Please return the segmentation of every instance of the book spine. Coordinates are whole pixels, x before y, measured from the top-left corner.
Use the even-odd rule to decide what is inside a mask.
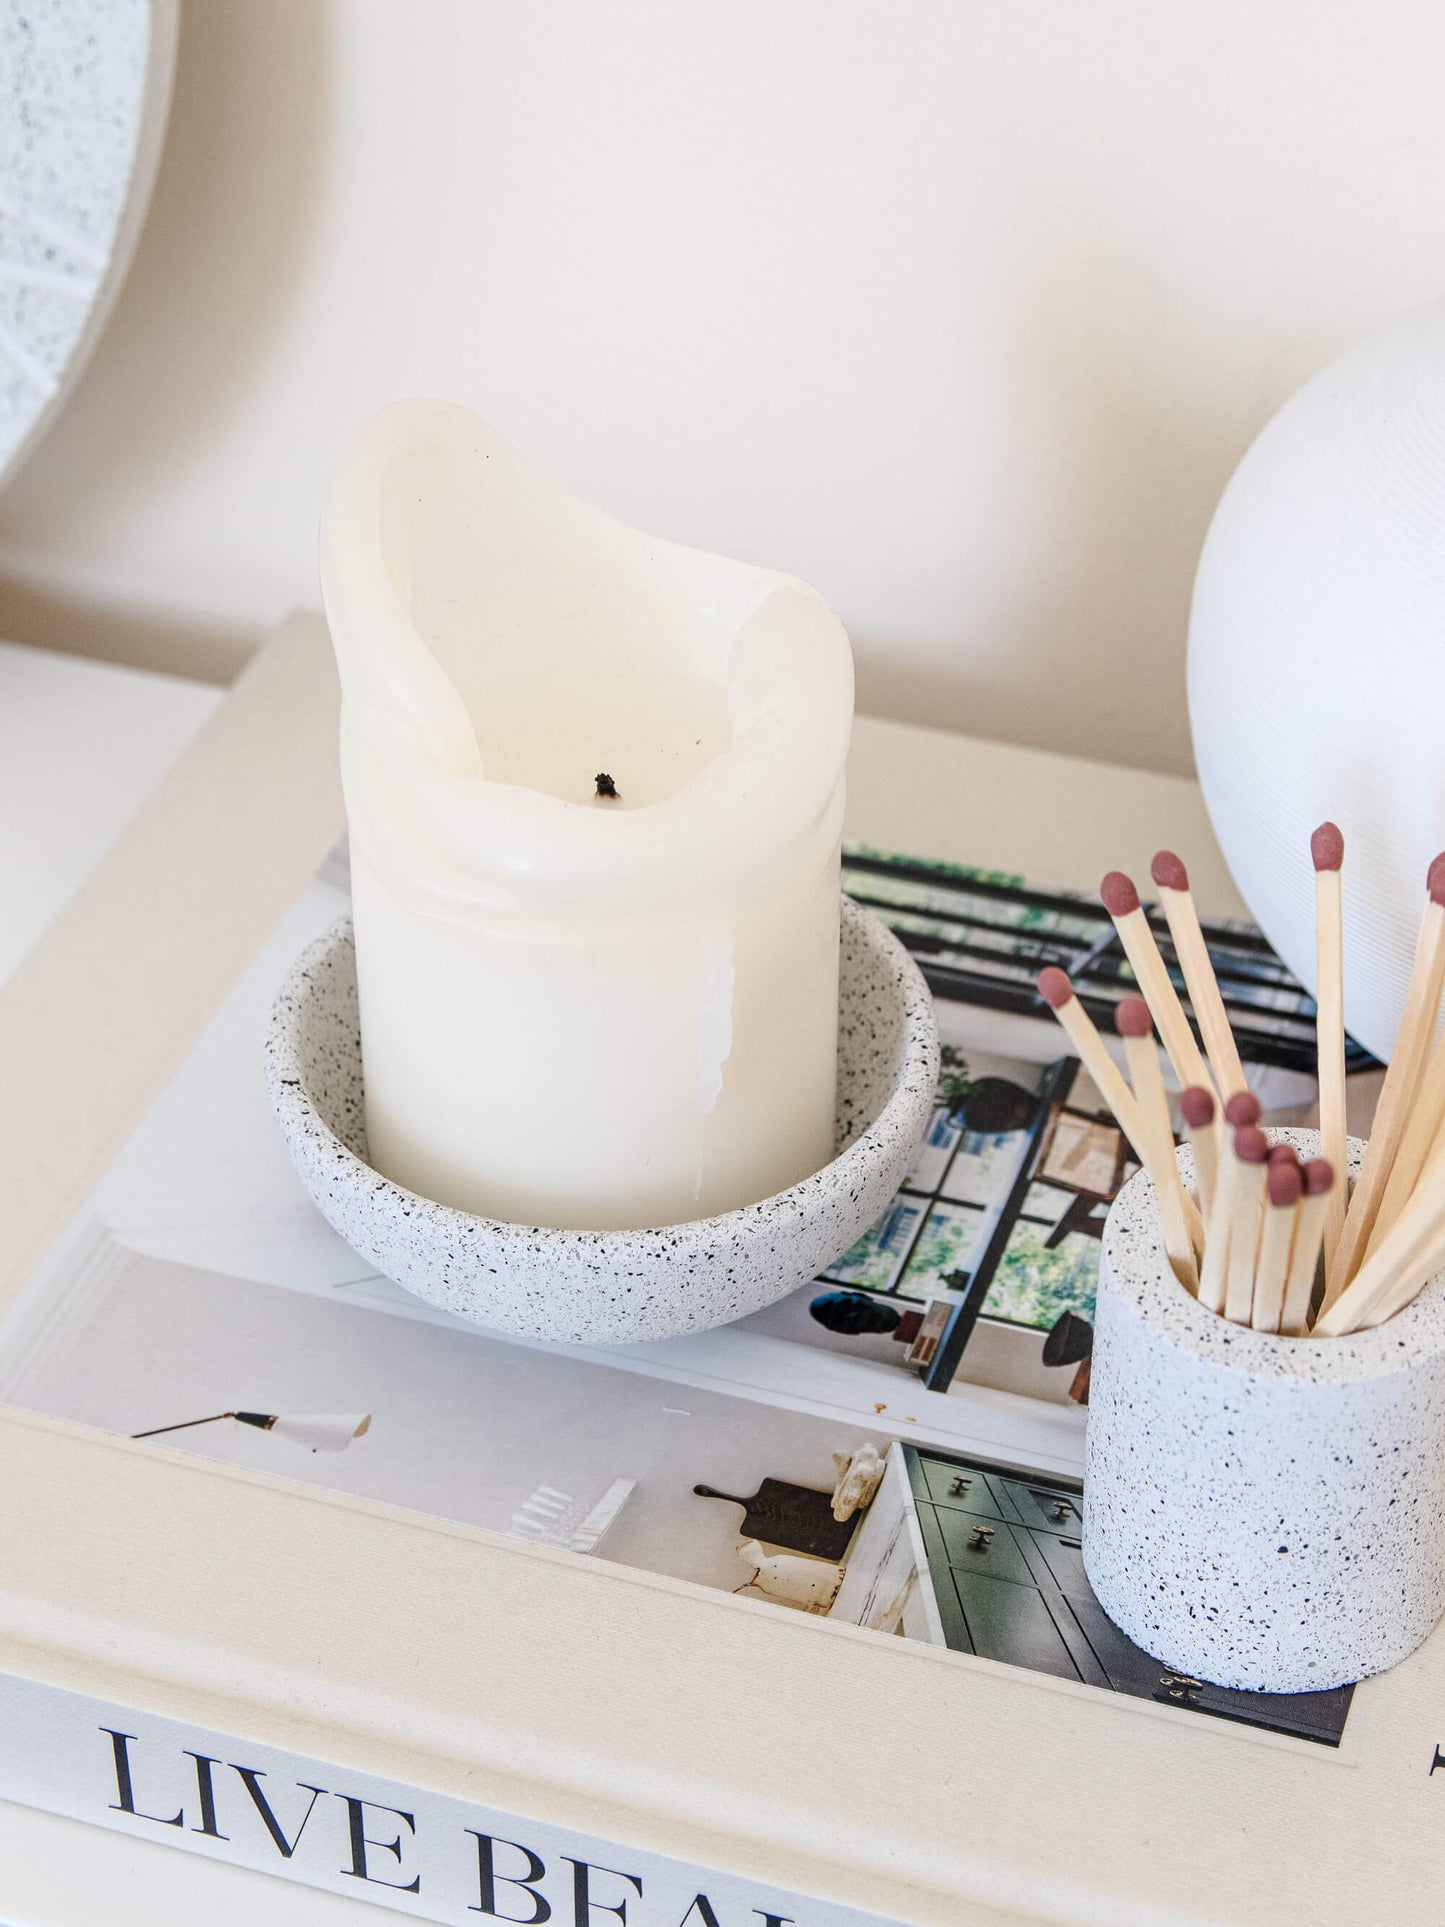
[[[836,1903],[781,1891],[740,1876],[584,1834],[9,1674],[0,1674],[0,1797],[344,1896],[372,1901],[425,1921],[461,1927],[490,1919],[559,1927],[773,1927],[902,1927]]]

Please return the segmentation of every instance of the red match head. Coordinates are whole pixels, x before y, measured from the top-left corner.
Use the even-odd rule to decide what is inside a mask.
[[[1037,981],[1038,994],[1052,1010],[1060,1010],[1075,998],[1075,992],[1069,977],[1060,967],[1048,966],[1040,972]]]
[[[1268,1167],[1267,1189],[1270,1206],[1280,1208],[1293,1208],[1300,1198],[1303,1182],[1300,1167],[1294,1159],[1279,1161],[1271,1160]]]
[[[1183,892],[1190,890],[1187,870],[1181,859],[1173,851],[1162,850],[1154,856],[1151,866],[1151,878],[1158,887]]]
[[[1123,917],[1140,908],[1140,900],[1136,887],[1130,878],[1122,872],[1112,871],[1105,875],[1100,884],[1100,895],[1104,905],[1111,917]]]
[[[1441,852],[1433,859],[1427,874],[1427,892],[1431,900],[1438,904],[1445,904],[1445,852]]]
[[[1231,1095],[1225,1104],[1224,1113],[1226,1121],[1235,1128],[1258,1125],[1262,1110],[1260,1101],[1249,1091],[1240,1091]]]
[[[1311,855],[1315,869],[1320,872],[1341,871],[1344,858],[1344,839],[1341,831],[1332,821],[1325,821],[1313,833],[1310,840]]]
[[[1334,1171],[1330,1162],[1322,1157],[1307,1161],[1303,1168],[1304,1189],[1307,1196],[1321,1196],[1330,1192],[1334,1184]]]
[[[1291,1162],[1298,1163],[1297,1153],[1289,1143],[1279,1143],[1271,1146],[1268,1156],[1268,1161],[1272,1164],[1283,1162]]]
[[[1185,1088],[1180,1094],[1180,1109],[1186,1125],[1193,1130],[1205,1129],[1213,1122],[1215,1111],[1214,1099],[1208,1090],[1198,1086]]]
[[[1115,1021],[1118,1034],[1126,1038],[1149,1036],[1152,1030],[1152,1021],[1147,1004],[1140,997],[1127,997],[1120,1000],[1115,1012]]]
[[[1256,1126],[1248,1125],[1236,1130],[1234,1142],[1235,1155],[1244,1163],[1262,1165],[1268,1160],[1269,1142],[1264,1132]]]

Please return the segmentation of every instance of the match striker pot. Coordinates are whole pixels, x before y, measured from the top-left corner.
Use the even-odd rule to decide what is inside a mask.
[[[1325,1690],[1382,1671],[1410,1654],[1435,1627],[1445,1604],[1445,1273],[1432,1280],[1408,1307],[1383,1325],[1332,1339],[1286,1337],[1249,1329],[1210,1312],[1182,1287],[1167,1261],[1152,1184],[1142,1171],[1125,1186],[1108,1215],[1101,1258],[1086,1453],[1082,1557],[1090,1583],[1109,1616],[1139,1646],[1171,1668],[1224,1687],[1285,1693]],[[1319,1148],[1317,1132],[1271,1132],[1311,1158]],[[1186,1184],[1193,1179],[1192,1154],[1178,1153]],[[1350,1142],[1352,1174],[1365,1147]]]

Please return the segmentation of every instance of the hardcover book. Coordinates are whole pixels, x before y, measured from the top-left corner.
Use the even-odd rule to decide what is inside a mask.
[[[912,1171],[879,1222],[811,1286],[732,1326],[660,1344],[591,1349],[522,1342],[476,1329],[410,1296],[366,1267],[319,1218],[287,1164],[261,1081],[261,1043],[275,990],[298,950],[348,910],[345,850],[338,850],[292,905],[197,1045],[0,1322],[0,1397],[9,1404],[475,1527],[524,1543],[757,1600],[800,1621],[832,1621],[1337,1752],[1350,1728],[1352,1691],[1286,1696],[1230,1693],[1162,1667],[1124,1639],[1095,1602],[1080,1560],[1081,1391],[1104,1211],[1132,1170],[1127,1144],[1033,989],[1041,965],[1063,963],[1100,1019],[1132,984],[1104,913],[1088,896],[1010,875],[855,846],[846,858],[845,885],[905,938],[934,990],[945,1049],[933,1117]],[[565,1918],[722,1927],[743,1919],[849,1927],[855,1911],[398,1784],[10,1677],[1,1680],[0,1794],[439,1920]],[[1301,1119],[1313,1103],[1312,1005],[1255,929],[1235,923],[1210,929],[1211,947],[1254,1085],[1273,1121]],[[1064,1365],[1046,1362],[1061,1320],[1076,1338]],[[1360,1103],[1368,1107],[1372,1065],[1353,1052]]]
[[[335,674],[323,625],[301,615],[276,634],[0,991],[0,1376],[0,1796],[21,1867],[0,1906],[61,1924],[39,1901],[46,1862],[69,1850],[92,1919],[103,1868],[187,1895],[175,1918],[344,1917],[633,1923],[908,1923],[1432,1920],[1440,1909],[1442,1637],[1348,1693],[1240,1699],[1163,1668],[1116,1637],[1080,1573],[1078,1506],[1097,1228],[1128,1157],[1031,990],[1041,962],[1067,967],[1103,1028],[1127,978],[1089,885],[1116,864],[1142,875],[1161,842],[1182,850],[1270,1121],[1310,1121],[1310,1005],[1241,916],[1191,784],[859,719],[850,774],[848,883],[903,932],[933,986],[948,1052],[925,1147],[880,1222],[824,1277],[748,1321],[664,1346],[588,1352],[520,1344],[445,1320],[374,1278],[311,1212],[282,1157],[260,1082],[259,1046],[274,988],[301,946],[347,907],[335,770]],[[1350,1125],[1365,1129],[1379,1075],[1357,1053]]]

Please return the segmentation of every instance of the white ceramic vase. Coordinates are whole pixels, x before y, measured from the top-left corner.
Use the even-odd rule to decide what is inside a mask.
[[[1152,1185],[1143,1173],[1127,1184],[1108,1215],[1102,1251],[1088,1420],[1082,1555],[1090,1582],[1109,1615],[1138,1646],[1174,1669],[1225,1687],[1288,1693],[1327,1689],[1383,1670],[1407,1656],[1432,1631],[1445,1603],[1445,1274],[1388,1324],[1340,1339],[1291,1339],[1247,1330],[1209,1312],[1181,1288],[1165,1261]],[[1314,1155],[1316,1133],[1274,1133]]]
[[[1332,362],[1284,406],[1249,450],[1218,506],[1198,568],[1189,637],[1189,703],[1197,767],[1216,835],[1249,908],[1289,967],[1309,985],[1315,981],[1313,876],[1307,838],[1322,819],[1337,820],[1346,837],[1345,906],[1346,1017],[1351,1032],[1379,1057],[1389,1057],[1399,1019],[1429,861],[1445,842],[1439,718],[1445,706],[1445,306],[1436,304]]]

